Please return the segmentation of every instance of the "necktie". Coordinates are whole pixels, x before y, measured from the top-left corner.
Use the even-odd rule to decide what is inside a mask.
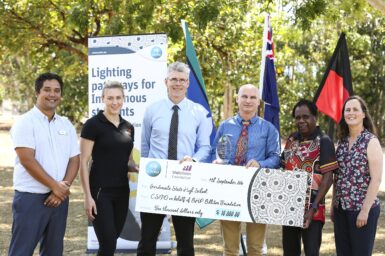
[[[237,165],[242,166],[246,164],[246,156],[248,144],[248,129],[249,121],[244,121],[243,119],[242,123],[243,125],[241,133],[237,143],[237,145],[234,162],[236,166]]]
[[[168,155],[168,159],[173,160],[177,160],[177,145],[178,125],[178,111],[179,107],[176,105],[175,105],[172,107],[174,111],[172,116],[171,121],[169,133]]]

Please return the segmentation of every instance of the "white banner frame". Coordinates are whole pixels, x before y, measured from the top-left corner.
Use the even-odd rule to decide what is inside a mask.
[[[89,117],[96,115],[99,110],[103,109],[103,104],[101,101],[101,93],[105,81],[112,80],[121,82],[125,88],[125,102],[122,108],[121,115],[135,127],[135,133],[133,155],[135,162],[139,163],[140,155],[141,133],[141,125],[145,110],[148,105],[158,100],[167,96],[166,87],[164,83],[167,70],[167,38],[166,34],[144,34],[142,35],[112,36],[100,37],[90,37],[88,40],[88,66],[89,70],[88,75],[89,80],[88,95]],[[135,212],[137,175],[130,175],[130,189],[131,189],[129,206],[130,210],[124,227],[121,236],[126,237],[133,236],[126,231],[128,223],[134,226],[130,228],[140,232],[140,219],[139,212]],[[167,218],[165,218],[163,227],[157,245],[157,249],[161,252],[167,252],[171,250],[171,234]],[[137,247],[138,241],[133,241],[120,237],[117,243],[117,251],[131,252],[135,252]],[[92,224],[88,226],[87,239],[87,252],[95,252],[99,246]],[[135,232],[135,239],[141,236]]]

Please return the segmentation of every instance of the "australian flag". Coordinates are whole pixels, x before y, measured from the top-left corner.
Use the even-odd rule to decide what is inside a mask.
[[[263,37],[262,56],[261,70],[260,81],[260,90],[261,98],[264,102],[264,119],[270,122],[280,131],[279,118],[279,113],[280,109],[277,91],[276,75],[275,71],[274,60],[274,49],[272,28],[270,24],[270,17],[268,14],[265,19],[265,25]]]

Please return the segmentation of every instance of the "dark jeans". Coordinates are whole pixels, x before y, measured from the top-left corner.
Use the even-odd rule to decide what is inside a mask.
[[[301,237],[303,242],[305,254],[307,256],[318,256],[321,244],[322,238],[322,231],[324,223],[320,221],[315,221],[313,220],[310,225],[308,229],[298,228],[300,227],[282,226],[282,240],[283,246],[284,256],[301,256]]]
[[[139,256],[152,256],[156,254],[156,244],[157,240],[165,215],[161,214],[146,213],[142,212],[140,213],[142,226],[141,229],[141,239],[138,245],[137,254]],[[195,256],[193,240],[194,232],[195,218],[190,217],[176,216],[172,216],[172,219],[176,237],[177,243],[177,256]]]
[[[380,214],[380,204],[378,206],[371,208],[369,212],[367,223],[364,227],[358,228],[356,226],[356,221],[359,211],[350,211],[344,210],[340,207],[334,209],[334,227],[335,241],[337,253],[338,256],[368,256],[372,255],[372,251],[374,244],[378,219]]]
[[[97,209],[97,214],[95,219],[93,222],[94,229],[99,243],[98,255],[103,256],[110,256],[114,255],[117,240],[123,228],[127,215],[130,191],[128,185],[127,187],[115,188],[92,189],[92,195],[95,201]]]
[[[32,255],[34,250],[40,240],[40,255],[44,256],[48,256],[52,255],[59,256],[63,254],[63,243],[66,226],[67,215],[68,211],[68,199],[62,202],[59,207],[54,208],[45,206],[44,203],[49,194],[38,194],[15,191],[15,194],[12,206],[13,213],[12,236],[9,251],[9,256],[21,256]]]

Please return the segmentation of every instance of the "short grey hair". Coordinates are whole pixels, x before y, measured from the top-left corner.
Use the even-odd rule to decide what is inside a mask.
[[[190,73],[190,68],[184,63],[177,61],[173,63],[172,63],[168,66],[167,75],[168,78],[170,76],[168,75],[172,72],[181,72],[185,73],[188,78]]]
[[[116,88],[121,90],[124,98],[124,88],[122,84],[120,82],[116,81],[105,81],[104,84],[104,86],[102,90],[102,97],[104,97],[105,91],[107,89],[114,89]]]

